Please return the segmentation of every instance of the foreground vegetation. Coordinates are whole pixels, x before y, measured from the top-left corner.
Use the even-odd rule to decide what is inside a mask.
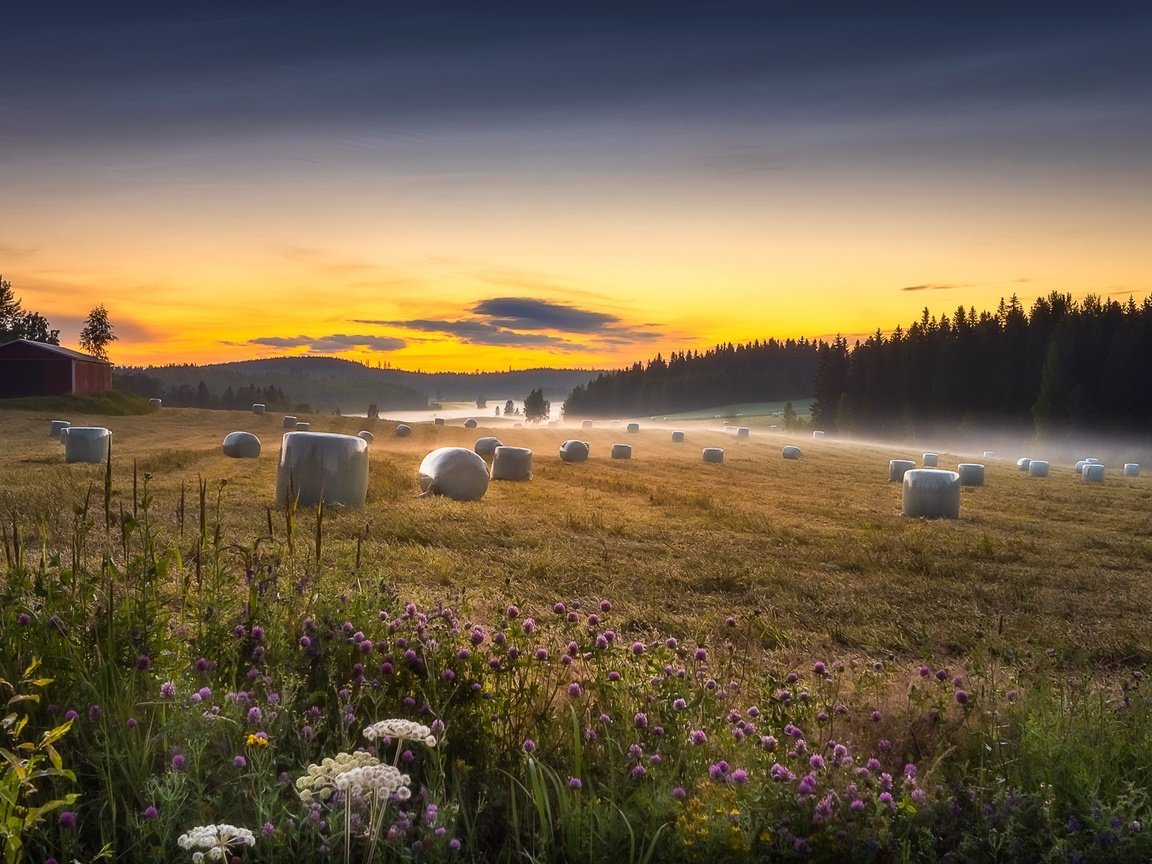
[[[0,696],[6,703],[0,770],[0,831],[9,861],[182,860],[208,835],[244,860],[686,861],[701,860],[1146,860],[1151,854],[1152,723],[1144,676],[1152,627],[1146,586],[1152,567],[1149,481],[1111,476],[1103,486],[1079,484],[1068,467],[1029,481],[1009,460],[989,462],[987,487],[965,490],[960,522],[916,522],[899,516],[899,489],[884,482],[891,450],[805,441],[802,461],[781,461],[782,438],[759,431],[751,441],[689,426],[689,445],[672,445],[665,430],[589,429],[593,462],[567,466],[553,456],[571,430],[500,428],[498,436],[537,452],[533,482],[496,485],[475,505],[415,496],[415,466],[432,446],[470,443],[485,430],[421,426],[405,441],[377,422],[366,510],[283,510],[272,501],[279,418],[225,412],[166,411],[114,420],[113,466],[65,465],[42,412],[0,413],[0,534],[5,552],[0,601]],[[237,427],[260,433],[266,452],[259,461],[223,459],[219,439]],[[355,432],[365,421],[315,417],[314,430]],[[700,446],[725,446],[725,465],[700,465]],[[634,462],[607,461],[610,443],[633,443]],[[199,832],[191,829],[223,823],[253,833]],[[336,772],[380,760],[371,773]]]

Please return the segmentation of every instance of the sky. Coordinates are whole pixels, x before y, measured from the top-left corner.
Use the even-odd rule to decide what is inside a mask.
[[[285,3],[23,3],[4,10],[0,37],[0,270],[26,308],[43,313],[73,348],[88,310],[103,303],[119,337],[108,353],[117,364],[202,363],[312,353],[424,371],[551,367],[612,368],[671,352],[760,339],[855,337],[963,306],[989,310],[1013,293],[1026,304],[1051,292],[1145,298],[1152,283],[1152,4],[794,2],[608,3],[395,2]]]

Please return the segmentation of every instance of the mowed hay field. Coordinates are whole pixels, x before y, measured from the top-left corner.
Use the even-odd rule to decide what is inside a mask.
[[[901,487],[886,480],[889,458],[920,458],[915,452],[754,430],[750,440],[687,422],[687,442],[673,443],[668,429],[642,423],[639,435],[601,421],[593,429],[542,427],[415,425],[410,439],[396,438],[393,422],[312,415],[312,431],[373,432],[367,507],[361,511],[328,508],[323,513],[317,566],[315,509],[296,513],[292,562],[302,569],[318,569],[344,591],[390,589],[402,598],[465,600],[479,610],[513,601],[537,608],[576,598],[610,597],[631,632],[674,633],[704,638],[734,615],[749,645],[792,659],[844,653],[907,660],[961,656],[978,640],[992,639],[1007,653],[1054,649],[1071,660],[1103,664],[1141,664],[1152,654],[1152,479],[1122,477],[1118,466],[1110,466],[1105,484],[1085,484],[1067,466],[1054,464],[1050,478],[1030,478],[1008,458],[987,460],[986,486],[963,489],[960,521],[918,521],[901,516]],[[104,425],[113,430],[112,512],[131,511],[135,462],[138,503],[147,484],[148,515],[161,547],[179,548],[186,568],[195,553],[199,481],[206,483],[208,531],[235,570],[288,557],[284,509],[274,499],[281,415],[166,409],[142,417],[68,417],[74,425]],[[103,549],[118,549],[119,528],[103,535],[104,466],[64,464],[64,446],[47,436],[51,417],[43,412],[0,412],[0,522],[18,525],[27,559],[71,550],[77,506],[99,514],[85,551],[98,562]],[[535,451],[530,483],[492,482],[481,502],[463,503],[417,493],[417,467],[428,451],[440,446],[468,446],[487,433]],[[259,460],[226,459],[220,449],[224,435],[237,429],[256,433],[264,446]],[[574,436],[591,443],[590,461],[568,465],[557,458],[561,442]],[[724,447],[723,465],[702,464],[703,447]],[[609,460],[612,443],[632,444],[632,461]],[[779,450],[789,442],[803,448],[801,461],[783,461]],[[941,468],[975,459],[941,452]]]

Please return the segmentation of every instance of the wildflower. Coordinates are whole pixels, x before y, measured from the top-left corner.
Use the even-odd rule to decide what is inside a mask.
[[[73,829],[76,825],[76,814],[70,810],[66,810],[61,812],[58,818],[58,826],[64,829]]]
[[[235,767],[239,769],[243,769],[247,767],[247,761],[245,757],[241,754],[237,754],[233,759],[233,763]]]
[[[815,770],[820,770],[825,768],[825,760],[818,754],[813,754],[809,760],[810,767]]]
[[[863,811],[867,808],[864,802],[858,798],[853,800],[849,806],[851,810],[858,813]]]
[[[802,730],[798,727],[788,722],[784,728],[784,733],[789,736],[795,738],[799,738],[803,736]]]
[[[265,748],[269,746],[269,738],[266,732],[262,731],[248,734],[245,741],[246,746],[251,747]]]
[[[582,781],[579,777],[568,777],[568,788],[572,790],[580,790],[582,787]]]
[[[100,705],[94,704],[89,707],[88,713],[89,719],[93,722],[100,720],[103,716],[103,711]]]
[[[702,647],[698,647],[694,653],[694,659],[699,662],[705,662],[708,658],[708,654],[706,650]]]
[[[142,818],[148,821],[153,821],[158,818],[159,813],[157,807],[154,805],[149,805],[142,813]]]
[[[689,743],[695,746],[701,745],[707,741],[707,735],[702,729],[692,730],[689,736]]]
[[[266,839],[271,837],[275,834],[276,830],[275,826],[270,821],[266,821],[262,827],[261,832],[261,836]]]
[[[262,719],[262,713],[260,708],[256,706],[252,706],[247,713],[247,722],[254,725],[259,724]]]
[[[671,650],[675,650],[678,645],[678,640],[674,637],[668,637],[665,642],[666,647]]]
[[[364,736],[370,740],[385,738],[420,742],[429,747],[436,747],[437,740],[428,727],[408,720],[400,719],[392,719],[377,722],[363,729]]]
[[[730,766],[724,759],[709,766],[709,778],[715,781],[725,779],[730,770]]]
[[[870,721],[874,723],[879,723],[882,719],[882,713],[878,710],[873,710],[869,715]]]
[[[530,617],[523,620],[521,627],[522,631],[526,634],[532,634],[536,628],[536,624],[533,618]]]
[[[1005,697],[1007,701],[1012,702],[1016,701],[1019,695],[1018,690],[1014,689],[1010,689],[1005,693]]]
[[[647,715],[639,711],[634,717],[633,723],[636,728],[643,729],[647,727],[648,723],[648,719]]]
[[[785,766],[779,763],[774,763],[770,770],[770,775],[775,782],[789,782],[795,779],[795,775]]]
[[[218,861],[225,861],[231,858],[235,846],[255,846],[255,837],[250,830],[226,824],[214,824],[193,828],[179,837],[177,843],[183,850],[193,850],[193,862],[200,862],[206,858]]]
[[[812,670],[814,674],[822,676],[826,673],[827,669],[825,663],[817,661],[814,665]]]
[[[173,755],[170,765],[171,764],[172,771],[181,772],[185,770],[187,763],[186,757],[181,753],[177,753]]]
[[[506,611],[507,618],[515,618],[519,616],[520,612],[519,608],[515,604],[509,605]]]
[[[458,851],[461,847],[461,841],[457,838],[453,837],[448,844],[448,848],[452,851]]]
[[[683,787],[678,786],[674,787],[671,793],[672,797],[677,800],[684,800],[687,794]]]
[[[196,671],[202,673],[207,671],[210,669],[211,665],[210,661],[202,657],[196,660],[194,664]]]
[[[879,793],[878,800],[887,807],[894,810],[896,807],[893,797],[888,791]]]
[[[164,681],[160,688],[160,694],[162,698],[167,699],[173,698],[175,691],[175,687],[171,681]]]
[[[931,675],[931,671],[929,667],[925,665],[921,665],[918,671],[920,678],[927,678]]]
[[[126,721],[126,724],[129,729],[133,729],[137,728],[138,724],[138,720],[133,716],[129,716]]]
[[[672,706],[674,710],[679,711],[685,710],[687,706],[686,700],[682,698],[678,698],[673,701]]]
[[[644,653],[646,649],[644,644],[638,641],[633,643],[631,647],[631,651],[633,655],[638,656]]]
[[[552,610],[554,614],[559,615],[564,615],[567,610],[565,604],[561,602],[558,602],[553,605]]]
[[[814,793],[817,785],[817,781],[814,775],[810,773],[803,776],[797,787],[797,792],[802,795],[809,795]]]
[[[641,779],[646,776],[646,768],[640,764],[636,764],[631,770],[631,775],[633,779]]]
[[[736,769],[731,773],[730,782],[736,785],[742,785],[748,782],[749,776],[746,770],[742,769]]]
[[[523,748],[527,753],[531,754],[536,750],[536,746],[535,742],[531,739],[526,739],[523,743]]]
[[[760,743],[761,748],[766,751],[771,752],[775,750],[778,743],[776,738],[770,734],[765,736],[761,736]]]
[[[572,682],[569,686],[567,691],[570,698],[579,698],[582,693],[581,685],[577,682]]]
[[[957,704],[964,705],[969,701],[969,695],[964,689],[957,689],[954,694],[954,698]]]

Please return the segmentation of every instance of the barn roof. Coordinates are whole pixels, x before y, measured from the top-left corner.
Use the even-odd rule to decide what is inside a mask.
[[[21,338],[0,344],[0,355],[2,355],[5,349],[11,346],[21,344],[42,350],[74,360],[80,360],[100,364],[111,365],[108,360],[55,345]]]

